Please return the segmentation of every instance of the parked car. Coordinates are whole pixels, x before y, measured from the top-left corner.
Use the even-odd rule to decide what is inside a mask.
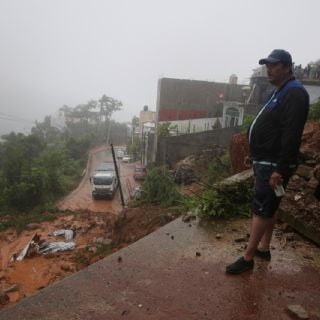
[[[124,150],[120,149],[118,150],[117,151],[116,155],[118,159],[122,159],[125,154]]]
[[[129,155],[125,155],[122,157],[122,161],[125,163],[130,163],[131,161],[131,157]]]
[[[144,180],[146,176],[146,166],[143,164],[136,164],[135,167],[134,171],[134,175],[133,176],[135,180]]]

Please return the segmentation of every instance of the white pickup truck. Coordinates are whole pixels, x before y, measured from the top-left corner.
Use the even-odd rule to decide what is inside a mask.
[[[116,175],[114,163],[112,161],[108,162],[104,162],[98,166],[94,173],[90,178],[90,180],[92,191],[92,199],[105,198],[113,198],[117,189],[118,185],[118,180]]]

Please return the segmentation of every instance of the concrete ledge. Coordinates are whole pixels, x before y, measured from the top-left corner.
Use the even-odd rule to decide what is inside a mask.
[[[37,320],[42,319],[51,320],[72,319],[95,320],[101,319],[120,320],[126,319],[135,320],[219,319],[223,320],[238,319],[257,319],[261,320],[284,319],[286,306],[293,301],[301,305],[309,312],[319,312],[319,290],[315,283],[320,283],[320,249],[309,244],[307,253],[302,240],[294,248],[289,246],[283,249],[279,240],[275,239],[271,262],[256,261],[255,270],[236,276],[225,275],[225,266],[241,255],[241,243],[235,242],[239,237],[245,235],[249,227],[250,219],[221,220],[208,223],[202,226],[195,221],[191,224],[184,223],[180,218],[126,248],[121,250],[77,273],[25,299],[12,307],[0,312],[0,320]],[[302,257],[306,254],[312,258],[306,260]]]

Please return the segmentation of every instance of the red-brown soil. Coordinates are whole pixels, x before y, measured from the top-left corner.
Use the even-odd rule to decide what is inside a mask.
[[[2,232],[0,241],[1,251],[1,265],[0,278],[2,291],[16,284],[18,289],[7,293],[10,300],[4,305],[0,304],[0,308],[16,302],[36,292],[41,289],[74,273],[141,238],[177,217],[178,213],[174,211],[156,207],[145,206],[141,208],[125,209],[119,216],[108,213],[101,213],[83,212],[59,217],[55,222],[42,223],[39,229],[28,231],[23,231],[19,236],[13,229]],[[21,261],[10,262],[11,255],[22,250],[36,232],[43,239],[49,241],[65,241],[62,237],[54,237],[51,233],[55,230],[76,227],[76,236],[74,240],[76,244],[76,248],[70,251],[66,251],[26,258]]]
[[[0,282],[1,286],[0,293],[0,308],[8,306],[37,291],[78,271],[141,238],[173,219],[179,214],[171,210],[149,206],[123,210],[121,205],[119,191],[116,194],[113,200],[93,200],[91,196],[89,178],[95,167],[100,162],[111,159],[110,149],[102,148],[97,148],[90,153],[86,174],[77,189],[57,204],[61,211],[57,215],[57,219],[52,222],[46,222],[33,226],[32,230],[25,230],[19,234],[14,230],[10,229],[0,233]],[[63,236],[54,237],[51,232],[61,229],[76,229],[75,244],[75,249],[51,254],[28,257],[21,261],[11,261],[12,255],[20,253],[34,235],[38,234],[40,238],[49,242],[58,241],[65,241]],[[124,197],[127,204],[133,188],[139,184],[132,179],[134,164],[121,164],[120,171]]]

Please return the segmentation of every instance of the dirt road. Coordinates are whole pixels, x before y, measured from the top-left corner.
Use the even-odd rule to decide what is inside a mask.
[[[74,211],[82,211],[84,210],[97,213],[100,212],[118,214],[122,207],[119,189],[117,192],[113,200],[107,200],[101,199],[97,200],[93,200],[91,194],[91,186],[89,180],[95,169],[98,165],[104,161],[111,161],[112,159],[111,149],[106,147],[102,147],[94,149],[90,153],[86,172],[82,180],[77,189],[58,203],[58,208],[63,211],[65,210]],[[138,185],[134,180],[133,177],[134,164],[122,163],[121,160],[117,162],[120,166],[120,178],[125,202],[127,202],[133,189]]]

